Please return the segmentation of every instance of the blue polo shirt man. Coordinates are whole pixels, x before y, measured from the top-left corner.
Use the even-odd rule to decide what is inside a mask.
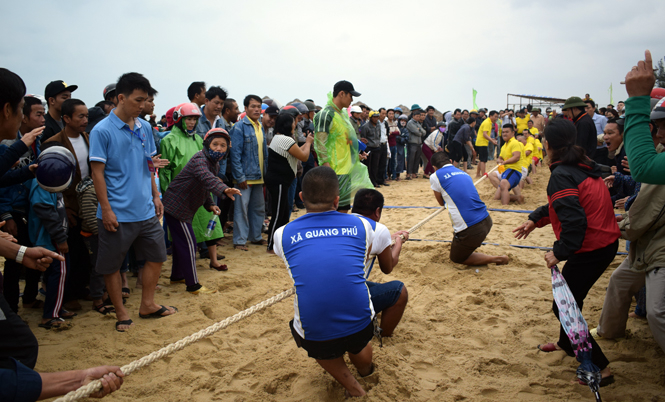
[[[155,206],[153,202],[151,183],[152,174],[148,167],[146,155],[153,156],[157,153],[152,136],[152,128],[148,122],[139,118],[134,119],[134,132],[114,113],[115,109],[106,118],[96,125],[91,134],[90,154],[89,158],[90,162],[100,162],[105,164],[104,174],[107,190],[109,203],[119,222],[138,222],[147,220],[155,216]],[[97,218],[102,219],[102,211],[100,207],[97,212]]]
[[[162,265],[166,258],[166,249],[160,220],[163,210],[154,176],[154,166],[151,158],[156,152],[150,124],[146,121],[138,118],[148,97],[156,93],[146,78],[137,73],[127,73],[120,78],[116,86],[118,105],[107,117],[95,126],[91,133],[89,159],[91,164],[92,176],[99,203],[97,214],[99,231],[97,264],[95,268],[98,274],[104,275],[107,290],[116,311],[116,330],[123,332],[133,324],[122,302],[121,283],[119,269],[129,249],[133,244],[137,260],[146,260],[143,270],[143,288],[139,314],[142,318],[166,316],[175,313],[176,309],[156,304],[154,300],[154,292]]]

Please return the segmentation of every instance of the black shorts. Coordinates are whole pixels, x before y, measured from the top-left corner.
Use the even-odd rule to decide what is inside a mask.
[[[367,345],[372,338],[374,333],[374,329],[373,322],[370,322],[368,326],[359,332],[340,338],[324,341],[314,341],[303,339],[295,330],[293,324],[293,319],[289,323],[292,335],[298,347],[301,347],[307,351],[309,357],[319,360],[332,360],[343,356],[347,352],[351,354],[359,354]]]
[[[488,146],[477,146],[476,149],[477,152],[480,160],[480,162],[487,162],[488,160]]]
[[[450,257],[451,261],[461,264],[468,259],[475,250],[482,245],[491,229],[493,224],[491,217],[489,216],[482,221],[466,229],[455,234],[451,246]]]
[[[464,145],[456,141],[452,141],[451,144],[450,155],[451,159],[455,162],[465,161],[468,159],[468,155]]]

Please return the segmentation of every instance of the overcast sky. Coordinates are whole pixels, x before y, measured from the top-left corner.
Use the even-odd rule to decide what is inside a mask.
[[[375,108],[407,104],[433,105],[440,110],[472,106],[472,87],[478,91],[478,106],[493,109],[506,107],[506,93],[531,94],[564,98],[589,93],[602,106],[610,101],[608,89],[612,83],[615,103],[626,98],[625,89],[619,83],[648,47],[656,60],[665,56],[665,0],[531,1],[497,1],[479,0],[459,2],[437,1],[234,1],[207,0],[91,1],[77,0],[59,1],[3,1],[0,27],[0,65],[18,73],[26,82],[29,93],[42,94],[47,83],[58,78],[80,87],[74,94],[91,106],[102,98],[102,88],[130,70],[143,73],[157,90],[156,111],[160,116],[171,106],[187,101],[186,89],[193,80],[223,86],[240,105],[246,94],[268,95],[284,103],[296,98],[311,98],[321,106],[336,80],[349,79],[362,94],[359,99]]]

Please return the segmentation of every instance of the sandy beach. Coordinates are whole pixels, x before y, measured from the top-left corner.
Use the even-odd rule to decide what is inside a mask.
[[[537,229],[527,240],[517,241],[510,232],[527,218],[526,213],[490,212],[494,226],[486,242],[501,244],[481,247],[480,252],[509,255],[511,262],[506,266],[467,267],[449,262],[449,243],[430,241],[410,241],[404,245],[399,264],[390,276],[373,269],[371,281],[403,280],[409,291],[409,304],[393,338],[383,340],[383,348],[373,339],[376,372],[361,381],[368,393],[361,401],[522,401],[594,400],[588,388],[573,381],[578,363],[562,351],[546,354],[536,349],[538,344],[557,340],[559,324],[552,312],[551,276],[543,261],[544,250],[514,248],[507,245],[551,246],[555,238],[551,228]],[[294,344],[287,322],[293,317],[293,298],[288,299],[127,377],[121,390],[104,399],[114,401],[344,401],[344,388]],[[218,249],[229,266],[229,272],[210,271],[205,260],[198,260],[200,282],[218,293],[198,296],[187,294],[184,284],[169,285],[170,259],[163,267],[157,303],[176,306],[180,313],[168,318],[148,320],[138,318],[140,291],[134,290],[127,303],[136,326],[121,334],[114,330],[115,317],[92,312],[90,302],[82,302],[84,307],[68,330],[48,331],[38,327],[41,311],[20,310],[21,315],[29,324],[40,343],[37,371],[71,370],[106,364],[124,365],[287,289],[293,285],[280,258],[267,254],[264,247],[250,245],[247,253],[227,245]],[[665,394],[665,354],[654,341],[646,320],[629,319],[627,339],[598,341],[611,363],[616,383],[600,390],[604,401],[659,401]],[[380,188],[389,206],[437,206],[427,180],[421,178]],[[488,207],[530,210],[545,203],[549,172],[544,167],[525,190],[526,204],[503,206],[493,199],[494,189],[486,179],[477,186]],[[625,256],[618,256],[587,297],[583,312],[591,328],[597,325],[610,275]],[[416,208],[412,209],[385,209],[382,220],[392,232],[410,228],[435,210]],[[451,240],[453,231],[447,213],[442,213],[412,235],[412,239]],[[625,251],[625,243],[621,241],[620,251]]]

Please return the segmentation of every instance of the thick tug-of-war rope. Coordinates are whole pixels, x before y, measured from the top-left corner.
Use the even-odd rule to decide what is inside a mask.
[[[291,296],[296,292],[294,287],[285,291],[219,322],[212,325],[198,332],[166,346],[161,349],[121,367],[121,371],[126,375],[129,375],[135,371],[165,357],[221,330],[253,314],[277,303]],[[88,384],[55,400],[55,402],[73,402],[86,397],[101,389],[102,385],[100,380],[94,380]],[[414,232],[446,209],[445,207],[440,207],[439,209],[408,230],[409,234]],[[488,176],[484,176],[473,184],[476,185]],[[498,165],[492,169],[489,173],[498,168]]]
[[[180,350],[233,324],[253,314],[277,303],[295,293],[295,288],[291,288],[285,291],[219,322],[150,354],[121,367],[122,372],[127,375],[156,361],[176,351]],[[96,380],[56,400],[56,402],[72,402],[87,397],[102,388],[101,380]]]

